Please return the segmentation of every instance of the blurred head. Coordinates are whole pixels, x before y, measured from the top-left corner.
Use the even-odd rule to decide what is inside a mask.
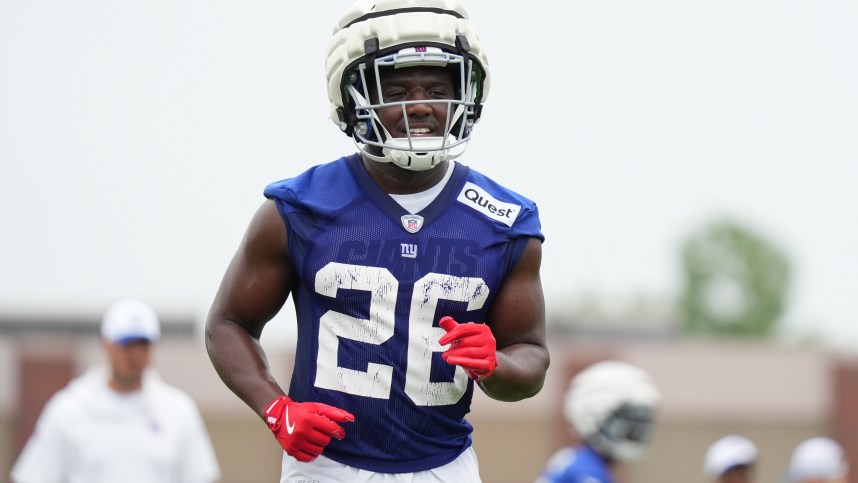
[[[751,465],[738,465],[727,470],[716,480],[720,483],[751,483],[753,480],[753,475],[754,467]]]
[[[327,53],[326,71],[333,121],[358,144],[365,158],[378,162],[393,163],[405,169],[418,171],[430,169],[461,154],[465,148],[489,90],[488,65],[484,50],[463,6],[458,0],[359,0],[348,9],[337,23]],[[409,95],[386,93],[382,84],[393,76],[400,75],[421,78],[430,75],[442,75],[451,85],[442,91],[411,90]],[[385,111],[388,116],[395,112],[400,120],[383,119]]]
[[[815,437],[804,441],[797,446],[792,455],[787,475],[789,483],[845,483],[849,468],[841,446],[835,441],[829,438],[821,437]]]
[[[114,304],[105,312],[101,326],[102,342],[111,369],[110,387],[120,392],[134,391],[141,387],[143,374],[150,362],[151,345],[160,338],[159,320],[154,310],[144,303],[136,300],[122,300]]]
[[[577,435],[609,460],[620,462],[632,461],[643,456],[650,443],[654,429],[657,408],[660,402],[660,394],[647,373],[633,365],[618,361],[603,361],[588,367],[572,378],[565,400],[565,415]]]
[[[753,473],[758,455],[757,448],[749,439],[736,435],[728,435],[716,441],[707,449],[704,460],[704,473],[708,480],[723,483],[748,483],[753,481]]]

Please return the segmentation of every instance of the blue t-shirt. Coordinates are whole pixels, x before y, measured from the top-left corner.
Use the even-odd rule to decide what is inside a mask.
[[[296,401],[324,402],[355,414],[355,422],[343,424],[347,437],[331,441],[323,455],[342,463],[371,471],[393,473],[422,471],[449,463],[470,446],[472,426],[464,419],[470,408],[473,386],[463,369],[443,362],[437,341],[444,333],[437,321],[448,314],[460,322],[482,322],[509,271],[516,265],[530,237],[543,240],[536,204],[457,162],[446,186],[431,204],[415,215],[409,214],[374,182],[356,154],[312,168],[297,177],[270,184],[263,193],[274,200],[287,226],[288,254],[300,280],[293,293],[298,327],[296,358],[289,394]]]
[[[546,465],[540,483],[615,483],[610,473],[605,459],[589,445],[584,444],[562,449],[553,456]]]

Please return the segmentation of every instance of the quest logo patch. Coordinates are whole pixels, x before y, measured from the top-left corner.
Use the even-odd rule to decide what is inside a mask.
[[[467,182],[458,196],[457,200],[489,217],[507,225],[511,227],[515,221],[521,209],[520,205],[499,201],[484,190],[475,184]]]

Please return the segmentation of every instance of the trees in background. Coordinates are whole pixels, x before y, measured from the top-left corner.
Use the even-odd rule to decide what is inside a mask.
[[[791,274],[790,264],[785,254],[772,242],[753,230],[735,221],[723,219],[710,223],[686,239],[682,247],[683,284],[678,303],[678,321],[682,332],[689,334],[723,335],[760,338],[770,335],[786,306]]]

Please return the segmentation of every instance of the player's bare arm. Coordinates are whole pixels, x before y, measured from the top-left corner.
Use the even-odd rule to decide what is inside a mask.
[[[274,379],[259,341],[263,327],[281,308],[287,299],[296,277],[287,255],[286,228],[274,202],[267,199],[255,214],[234,257],[227,269],[208,316],[205,337],[207,350],[214,367],[227,386],[262,417],[267,404],[285,393]]]
[[[491,378],[477,382],[483,391],[492,398],[504,401],[516,401],[534,396],[541,390],[550,360],[546,344],[544,299],[539,272],[541,261],[541,242],[533,237],[528,243],[522,257],[506,279],[489,312],[487,322],[496,340],[498,366]]]

